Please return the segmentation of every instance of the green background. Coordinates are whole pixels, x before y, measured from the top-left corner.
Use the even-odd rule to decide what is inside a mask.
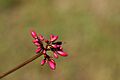
[[[7,71],[31,57],[35,54],[36,45],[35,47],[32,42],[33,39],[30,34],[28,30],[34,29],[38,33],[43,34],[47,39],[51,33],[59,36],[59,40],[61,40],[64,42],[63,46],[65,51],[70,55],[67,57],[59,57],[59,59],[55,60],[57,64],[57,67],[55,71],[52,71],[47,64],[43,66],[40,65],[40,61],[44,58],[42,57],[27,65],[2,79],[0,80],[120,80],[120,0],[0,0],[0,74]]]

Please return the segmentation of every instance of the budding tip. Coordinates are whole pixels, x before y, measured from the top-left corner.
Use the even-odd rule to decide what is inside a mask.
[[[37,48],[35,52],[38,53],[41,51],[41,48]]]
[[[52,42],[57,40],[58,38],[59,37],[52,34],[50,36],[50,41]]]
[[[65,52],[61,51],[57,51],[58,54],[64,57],[68,56],[69,55]]]
[[[43,66],[45,64],[46,60],[42,60],[41,62],[41,66]]]
[[[53,55],[54,53],[54,58],[58,59],[58,56],[54,51]]]
[[[56,66],[56,62],[55,64],[54,60],[50,60],[49,62],[48,60],[48,63],[51,69],[54,70],[55,70]]]
[[[39,33],[39,37],[42,42],[44,39],[44,37],[40,34]]]
[[[33,38],[37,38],[37,33],[35,31],[31,30],[31,35]]]

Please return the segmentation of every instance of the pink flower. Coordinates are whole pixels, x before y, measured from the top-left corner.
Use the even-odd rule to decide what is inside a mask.
[[[38,43],[38,39],[36,39],[32,41],[34,42],[32,43]]]
[[[57,48],[57,45],[55,44],[50,46],[54,47],[52,48]]]
[[[57,40],[58,38],[59,37],[52,34],[50,36],[50,41],[53,42]]]
[[[57,51],[58,54],[65,57],[69,55],[65,52],[61,51]]]
[[[44,58],[41,62],[41,65],[44,65],[46,61]]]
[[[42,42],[44,39],[44,38],[40,33],[39,37]]]
[[[48,63],[49,65],[52,70],[55,70],[56,66],[56,64],[54,60],[49,60]]]
[[[37,38],[37,35],[35,31],[32,31],[31,34],[33,38]]]
[[[40,49],[42,48],[38,47],[35,52],[38,53],[42,50]]]
[[[56,41],[58,38],[59,37],[52,34],[50,36],[50,40],[47,40],[40,34],[38,37],[35,31],[32,31],[31,34],[34,39],[32,42],[37,46],[37,49],[34,51],[38,54],[40,54],[44,55],[44,59],[41,61],[41,65],[45,65],[43,64],[48,63],[49,67],[53,70],[55,70],[56,66],[56,64],[52,57],[47,54],[47,51],[52,51],[53,53],[54,58],[56,58],[57,60],[58,56],[59,55],[65,57],[69,55],[67,53],[63,51],[62,44],[62,42],[60,41],[56,42]],[[46,44],[44,44],[45,41]]]
[[[56,52],[52,53],[54,54],[54,58],[58,58],[58,56]]]
[[[37,46],[39,46],[41,45],[37,42],[33,43]]]
[[[43,52],[42,52],[45,56],[46,54],[46,50],[43,50]]]

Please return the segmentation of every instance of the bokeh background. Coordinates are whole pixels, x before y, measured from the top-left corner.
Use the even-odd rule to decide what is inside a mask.
[[[38,33],[42,34],[48,38],[51,33],[54,34],[59,35],[59,40],[62,40],[64,42],[63,46],[65,51],[69,53],[69,57],[60,57],[56,60],[57,66],[56,71],[51,71],[47,64],[41,67],[40,62],[43,57],[40,58],[27,65],[2,79],[0,80],[120,80],[120,0],[0,0],[0,74],[7,71],[31,57],[35,54],[34,52],[37,47],[33,45],[32,40],[33,40],[28,30],[34,29]]]

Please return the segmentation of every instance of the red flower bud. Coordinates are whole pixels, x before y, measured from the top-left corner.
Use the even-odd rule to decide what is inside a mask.
[[[62,46],[60,46],[60,49],[63,50]]]
[[[36,32],[32,31],[31,34],[33,38],[37,38],[37,36]]]
[[[33,44],[37,45],[35,46],[39,46],[41,45],[37,42]]]
[[[47,43],[49,43],[49,41],[47,40],[44,41]]]
[[[53,44],[55,45],[52,45],[53,48],[57,48],[57,45]]]
[[[44,51],[42,53],[46,55],[46,50],[42,50]]]
[[[40,49],[42,48],[38,47],[35,52],[38,53],[42,50]]]
[[[46,60],[43,59],[41,62],[41,65],[44,65],[46,61]]]
[[[58,54],[65,57],[69,55],[65,52],[61,51],[57,51]]]
[[[38,40],[36,39],[32,41],[34,43],[38,43]]]
[[[53,60],[49,60],[48,63],[51,69],[54,70],[55,70],[56,66],[56,64]]]
[[[54,58],[58,58],[58,54],[57,56],[56,52],[52,53],[54,54]]]
[[[50,41],[52,42],[58,39],[58,36],[55,36],[51,34],[50,37]]]
[[[52,58],[51,61],[55,64],[56,64],[54,60]]]
[[[40,33],[39,37],[42,42],[44,39],[44,38]]]

